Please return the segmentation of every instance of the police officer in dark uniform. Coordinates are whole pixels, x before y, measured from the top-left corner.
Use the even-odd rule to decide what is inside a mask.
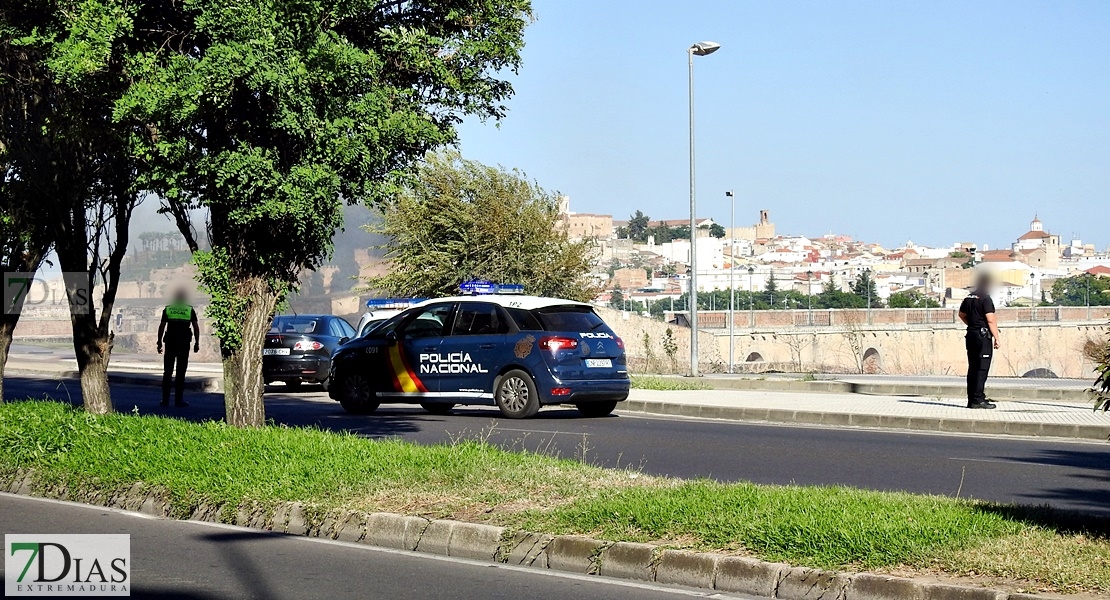
[[[963,301],[959,310],[959,318],[967,326],[966,345],[968,360],[967,386],[968,390],[968,409],[995,409],[996,405],[988,401],[985,394],[985,386],[994,352],[1000,345],[995,308],[991,295],[992,281],[990,273],[984,272],[977,276],[975,289]]]
[[[174,296],[170,304],[164,308],[158,332],[157,352],[163,355],[163,342],[165,343],[164,370],[161,406],[168,406],[171,382],[176,362],[175,399],[175,405],[181,407],[189,406],[183,399],[184,386],[189,354],[189,342],[193,341],[193,353],[199,352],[199,326],[196,312],[188,302],[188,293],[184,290],[179,290]]]

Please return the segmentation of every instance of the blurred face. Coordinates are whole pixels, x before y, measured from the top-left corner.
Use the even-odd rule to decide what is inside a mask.
[[[179,290],[174,293],[173,300],[174,303],[187,303],[188,299],[188,294],[183,290]]]
[[[993,290],[994,285],[993,278],[989,275],[985,274],[981,276],[980,275],[978,287],[983,291],[989,293]]]

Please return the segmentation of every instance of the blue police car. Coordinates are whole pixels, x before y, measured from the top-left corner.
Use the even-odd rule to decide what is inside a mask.
[[[372,413],[382,403],[417,403],[430,413],[444,414],[458,404],[496,405],[506,418],[525,418],[535,415],[542,405],[573,404],[585,416],[596,417],[608,415],[628,396],[630,385],[623,342],[587,304],[565,300],[504,293],[514,288],[499,286],[493,294],[459,296],[424,301],[381,324],[367,334],[340,347],[332,357],[329,395],[352,414]]]

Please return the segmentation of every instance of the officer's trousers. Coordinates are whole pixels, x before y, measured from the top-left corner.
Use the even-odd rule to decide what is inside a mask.
[[[977,329],[968,332],[966,339],[966,345],[968,361],[967,385],[968,405],[986,402],[985,386],[993,356],[993,339],[988,328]]]
[[[183,402],[184,387],[189,355],[189,345],[177,346],[170,345],[165,348],[164,359],[164,371],[162,387],[162,402],[168,402],[171,386],[171,378],[174,382],[175,402],[179,404]],[[176,378],[173,378],[175,367],[176,363]]]

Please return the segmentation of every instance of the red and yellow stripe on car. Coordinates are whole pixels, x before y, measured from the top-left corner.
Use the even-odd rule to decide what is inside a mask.
[[[389,347],[388,355],[390,366],[392,370],[392,377],[394,389],[399,392],[410,393],[427,392],[427,390],[416,374],[407,363],[404,356],[400,342]]]

